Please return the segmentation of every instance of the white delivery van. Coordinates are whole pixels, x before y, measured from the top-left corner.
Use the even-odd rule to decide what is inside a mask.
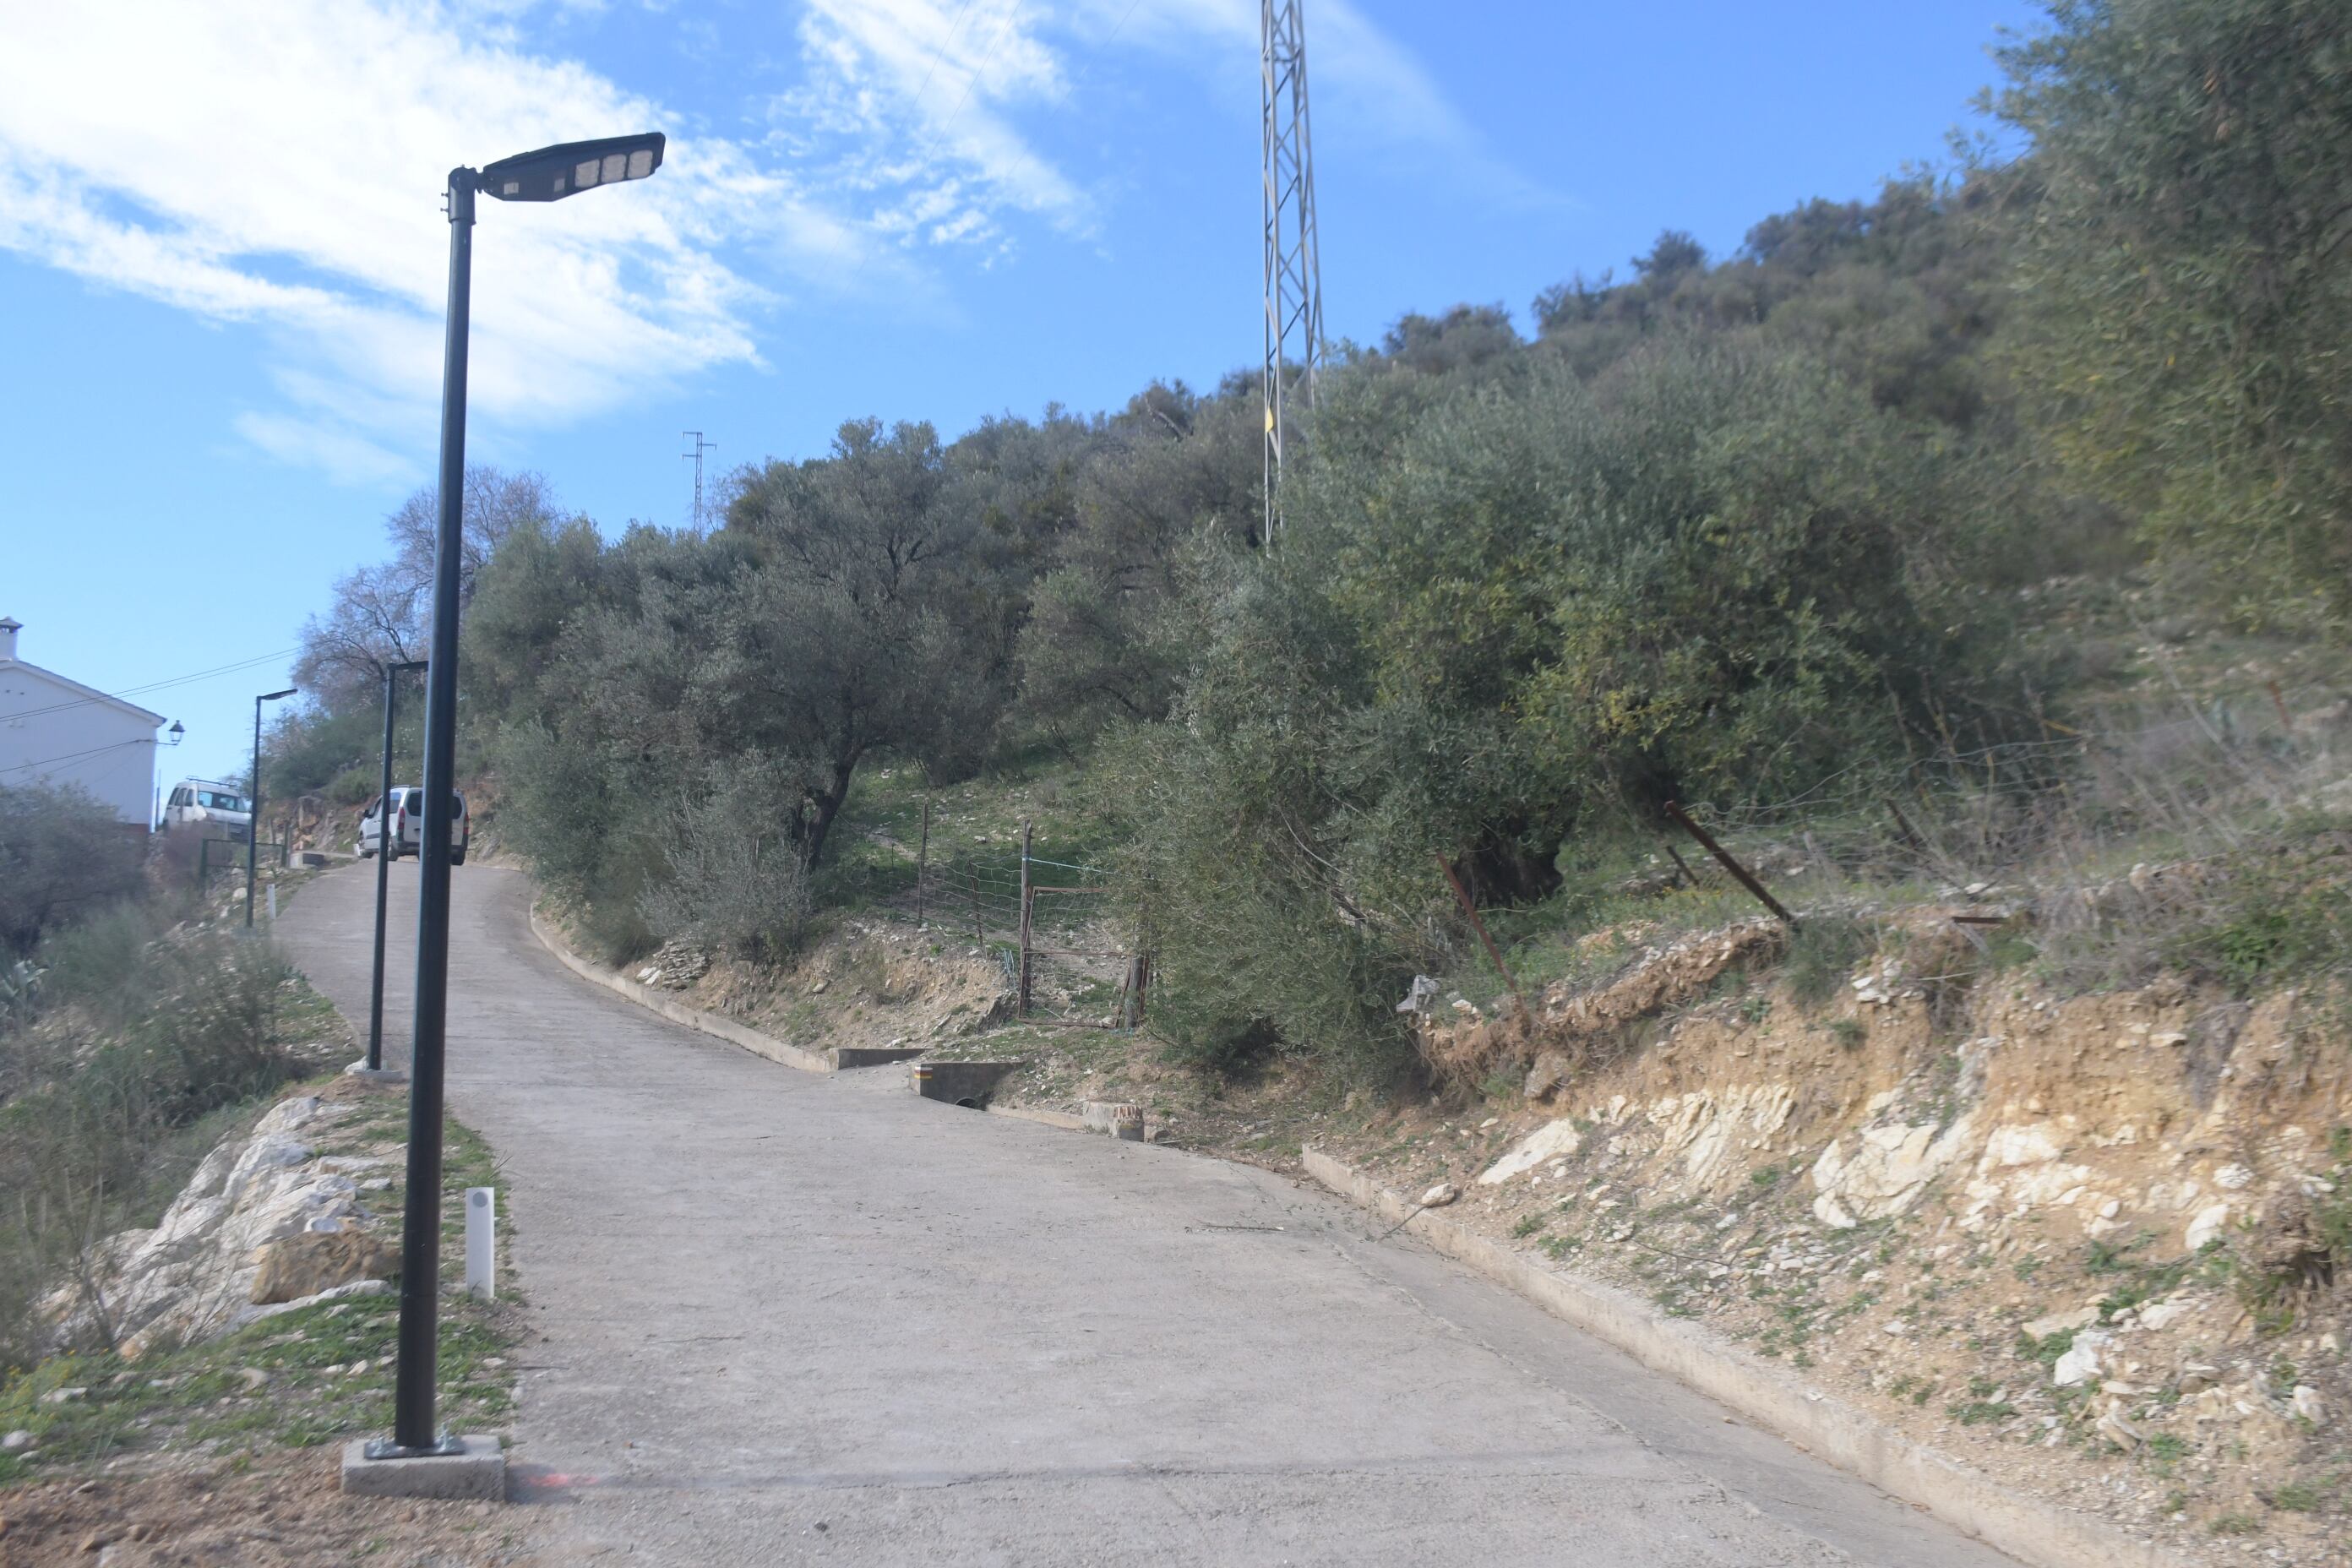
[[[244,842],[251,833],[251,803],[238,786],[214,781],[187,779],[175,785],[167,797],[161,826],[166,831],[189,830],[200,837]]]
[[[375,856],[384,847],[384,823],[388,816],[393,826],[388,854],[393,860],[421,850],[424,793],[421,787],[395,787],[385,799],[371,802],[361,818],[358,850],[362,858]],[[451,864],[463,866],[469,839],[469,817],[462,794],[452,794]]]

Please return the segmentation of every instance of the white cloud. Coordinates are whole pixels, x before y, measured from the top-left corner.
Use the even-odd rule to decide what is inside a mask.
[[[289,6],[261,0],[156,0],[149,5],[11,6],[0,80],[0,245],[63,268],[213,318],[262,323],[282,348],[299,415],[257,410],[237,423],[263,448],[292,456],[302,420],[324,466],[351,474],[379,468],[384,439],[428,460],[446,277],[446,228],[436,189],[441,171],[538,144],[665,124],[660,109],[579,65],[535,58],[429,4],[351,0]],[[760,244],[792,270],[821,276],[860,241],[731,143],[675,141],[662,177],[624,193],[549,207],[484,205],[476,245],[472,395],[485,416],[519,425],[566,421],[718,364],[757,359],[750,319],[765,297],[718,258],[720,240]]]
[[[798,30],[806,80],[776,102],[779,142],[811,169],[827,192],[869,203],[868,222],[908,243],[1008,246],[1007,216],[1031,214],[1069,235],[1093,234],[1103,198],[1073,180],[1019,126],[1024,112],[1085,112],[1074,100],[1092,61],[1118,47],[1180,57],[1205,74],[1237,85],[1233,96],[1255,101],[1261,15],[1254,0],[802,0]],[[1316,0],[1309,28],[1317,110],[1325,139],[1388,156],[1445,158],[1449,171],[1502,195],[1541,201],[1552,198],[1495,158],[1414,58],[1347,0]]]
[[[799,56],[803,79],[773,102],[757,142],[710,134],[606,74],[547,52],[606,23],[599,0],[113,0],[104,5],[0,0],[0,248],[214,320],[258,328],[278,404],[222,412],[258,450],[365,484],[423,478],[433,458],[448,234],[436,190],[444,170],[546,143],[654,127],[674,132],[664,173],[647,184],[551,206],[483,203],[475,249],[471,393],[482,434],[575,421],[724,365],[760,363],[757,327],[794,291],[869,299],[899,311],[942,308],[927,251],[997,257],[1028,224],[1075,238],[1097,236],[1112,195],[1070,175],[1046,149],[1068,145],[1092,72],[1120,50],[1182,62],[1254,104],[1258,16],[1250,0],[792,0],[766,15]],[[1415,62],[1346,0],[1315,0],[1317,114],[1360,147],[1432,147],[1475,164],[1477,139]],[[731,39],[747,90],[766,65],[760,44]],[[679,37],[708,58],[712,39]]]
[[[1318,142],[1402,162],[1419,174],[1440,160],[1450,178],[1473,182],[1486,193],[1526,204],[1556,204],[1562,199],[1517,171],[1493,151],[1414,57],[1349,0],[1310,0],[1305,18]],[[1095,20],[1122,23],[1125,35],[1160,48],[1190,54],[1212,70],[1233,71],[1239,64],[1255,89],[1262,19],[1256,0],[1155,0],[1135,6],[1127,0],[1078,0]]]
[[[1003,246],[1006,237],[999,215],[1009,210],[1040,216],[1066,231],[1085,232],[1096,220],[1091,200],[1012,124],[1011,113],[1024,105],[1058,102],[1066,95],[1062,58],[1045,35],[1055,20],[1053,7],[1030,0],[808,0],[797,27],[806,79],[777,104],[786,144],[821,168],[831,190],[871,204],[867,216],[879,230],[911,241]]]
[[[320,468],[339,483],[383,487],[413,478],[415,464],[362,436],[311,417],[249,411],[236,416],[230,422],[238,434],[268,455],[290,464]]]

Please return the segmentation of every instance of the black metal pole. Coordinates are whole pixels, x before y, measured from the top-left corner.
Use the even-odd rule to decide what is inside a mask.
[[[388,852],[391,837],[386,829],[394,732],[394,667],[386,666],[383,681],[384,715],[380,791],[376,807],[379,823],[379,846],[377,854],[370,1026],[365,1067],[372,1073],[382,1069],[382,1028],[388,899]]]
[[[386,942],[388,886],[388,864],[393,840],[389,820],[388,799],[392,778],[396,679],[400,674],[425,668],[425,660],[391,664],[385,668],[383,693],[384,717],[380,791],[376,808],[379,823],[370,1030],[365,1066],[370,1072],[382,1071],[382,1033]]]
[[[263,698],[257,695],[254,704],[254,731],[252,761],[251,794],[248,803],[247,869],[247,894],[245,924],[249,931],[254,926],[257,839],[260,825],[261,790],[258,761],[261,733],[261,709]]]
[[[449,174],[447,195],[451,238],[431,645],[427,674],[415,1004],[394,1445],[409,1453],[434,1451],[442,1440],[436,1429],[437,1311],[450,861],[450,808],[455,792],[456,698],[471,245],[477,172],[460,167]]]

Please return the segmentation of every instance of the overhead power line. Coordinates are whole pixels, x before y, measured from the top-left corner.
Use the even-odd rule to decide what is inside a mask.
[[[124,689],[106,696],[75,699],[38,708],[6,712],[0,717],[16,720],[37,717],[93,704],[107,700],[125,700],[137,696],[191,684],[266,665],[300,652],[299,647],[269,653],[186,675],[172,677]]]
[[[151,746],[158,744],[152,737],[142,737],[137,739],[110,743],[57,756],[13,765],[0,770],[0,773],[13,773],[74,761],[109,752],[137,746]]]

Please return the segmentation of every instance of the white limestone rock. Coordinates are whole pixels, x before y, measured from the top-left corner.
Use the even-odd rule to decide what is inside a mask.
[[[1581,1135],[1571,1119],[1562,1118],[1545,1124],[1505,1154],[1477,1178],[1479,1184],[1496,1185],[1531,1171],[1549,1161],[1576,1153],[1581,1148]]]

